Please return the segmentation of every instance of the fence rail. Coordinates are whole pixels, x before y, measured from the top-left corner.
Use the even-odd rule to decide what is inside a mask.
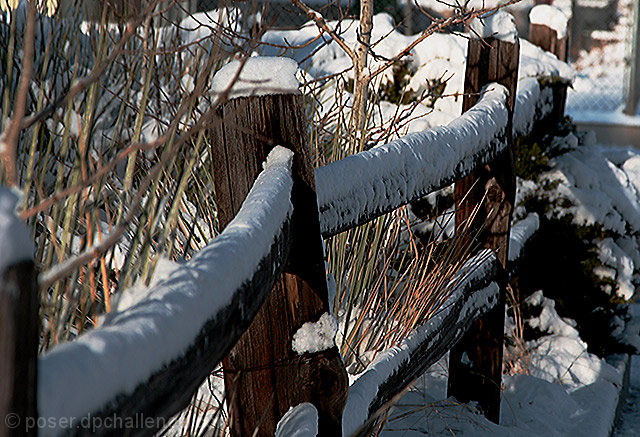
[[[290,349],[292,335],[305,321],[315,322],[328,307],[321,256],[306,257],[304,247],[370,220],[462,178],[478,178],[478,171],[508,152],[512,135],[525,136],[537,129],[553,129],[549,118],[563,102],[548,84],[568,83],[541,78],[521,78],[517,95],[514,81],[501,85],[473,82],[477,90],[485,89],[477,103],[447,126],[408,136],[316,170],[317,202],[309,163],[310,149],[304,142],[299,108],[292,112],[277,102],[296,102],[297,96],[241,97],[230,102],[238,115],[252,107],[266,114],[260,129],[267,129],[256,149],[252,170],[242,170],[252,181],[261,161],[268,156],[265,167],[247,194],[234,192],[225,213],[230,222],[216,239],[159,283],[141,301],[108,317],[103,325],[46,354],[39,359],[38,414],[44,418],[129,417],[137,413],[168,418],[185,407],[192,393],[243,337],[224,364],[227,371],[243,363],[250,346],[274,340],[248,327],[257,314],[272,311],[287,324],[275,331],[281,335],[273,349],[261,348],[271,378],[289,384],[288,388],[266,384],[270,390],[286,390],[284,395],[276,393],[264,433],[272,435],[278,420],[289,407],[308,401],[317,408],[322,436],[365,432],[369,423],[416,378],[454,346],[478,318],[501,303],[507,262],[515,262],[527,240],[537,230],[537,217],[529,217],[502,236],[501,246],[482,251],[469,261],[473,267],[436,316],[417,329],[398,346],[382,353],[351,386],[348,399],[337,348],[295,356]],[[517,69],[518,51],[508,51],[492,38],[486,39],[490,48],[479,50],[478,65],[488,65],[498,49],[505,64]],[[117,435],[119,430],[100,428],[91,430],[75,427],[76,423],[41,430],[41,435]],[[237,410],[230,426],[237,436],[253,424],[255,411],[242,416]],[[246,388],[260,389],[261,376],[246,375]],[[294,375],[274,371],[284,360],[293,362]],[[278,138],[274,132],[286,132],[293,122],[294,137]],[[231,146],[225,142],[227,132],[217,134],[227,154]],[[268,318],[259,322],[269,329],[279,322]],[[145,435],[154,431],[154,427],[137,431]],[[248,406],[233,404],[243,413]],[[294,155],[276,144],[294,149]],[[486,76],[485,82],[503,79]],[[307,295],[308,305],[298,302]],[[240,134],[234,141],[245,141]],[[237,150],[248,150],[246,143]]]

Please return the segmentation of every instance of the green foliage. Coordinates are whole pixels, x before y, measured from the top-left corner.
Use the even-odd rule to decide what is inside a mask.
[[[548,156],[543,151],[538,142],[535,142],[531,144],[524,144],[519,140],[517,140],[514,149],[514,156],[516,175],[519,177],[524,179],[537,181],[538,177],[541,173],[550,169]]]
[[[604,279],[594,274],[594,269],[602,265],[597,256],[593,239],[584,237],[604,233],[594,227],[576,226],[567,217],[560,219],[542,219],[539,231],[528,244],[519,272],[518,285],[524,297],[542,288],[544,296],[556,300],[556,309],[561,316],[574,319],[581,337],[588,345],[589,351],[600,356],[628,351],[628,347],[620,344],[612,334],[611,320],[615,316],[623,317],[627,311],[605,290],[615,285],[615,281]],[[534,313],[525,314],[526,318],[538,316]],[[537,334],[529,332],[529,337]]]
[[[537,212],[541,220],[540,229],[527,245],[527,249],[521,262],[516,284],[523,297],[542,289],[545,296],[556,300],[556,309],[561,316],[574,319],[581,337],[588,345],[590,352],[603,356],[613,353],[628,351],[628,346],[622,345],[612,334],[611,320],[616,316],[624,318],[627,310],[615,294],[616,280],[599,277],[595,272],[602,264],[598,257],[596,245],[601,239],[619,236],[599,225],[579,225],[574,223],[574,217],[569,214],[559,217],[551,212],[575,206],[569,199],[553,195],[561,181],[541,177],[542,173],[550,168],[551,159],[577,147],[579,142],[575,127],[567,117],[558,125],[557,131],[534,139],[528,138],[521,140],[515,148],[516,172],[519,177],[537,182],[540,189],[533,195],[523,200],[523,204],[528,212]],[[525,318],[539,316],[539,309],[523,306]],[[539,331],[528,328],[525,332],[525,340],[541,336]]]

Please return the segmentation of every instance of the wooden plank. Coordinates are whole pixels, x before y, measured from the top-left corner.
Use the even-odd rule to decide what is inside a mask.
[[[347,377],[337,348],[313,354],[296,355],[291,346],[293,335],[305,322],[316,321],[329,310],[311,150],[308,146],[302,96],[288,94],[236,98],[222,105],[218,114],[224,122],[210,132],[214,163],[214,178],[221,226],[225,226],[235,213],[268,153],[276,144],[294,150],[294,174],[292,231],[293,241],[286,274],[282,276],[251,326],[224,362],[226,386],[229,394],[234,394],[230,411],[232,434],[236,436],[251,435],[257,429],[257,435],[273,435],[278,421],[289,409],[303,402],[312,402],[318,410],[321,435],[340,435],[342,410],[346,401]]]
[[[386,372],[389,367],[393,367],[393,362],[399,360],[393,372],[384,376],[384,380],[378,384],[374,398],[369,400],[368,411],[368,420],[362,424],[358,424],[357,436],[365,436],[374,422],[383,413],[404,393],[406,389],[432,365],[440,359],[459,341],[475,319],[485,314],[498,302],[499,294],[493,281],[498,270],[497,260],[493,257],[483,261],[487,267],[484,275],[473,276],[463,283],[455,294],[443,307],[439,318],[434,318],[415,330],[401,349],[387,351],[380,354],[386,358],[380,364],[380,370],[374,365],[366,369],[359,380],[350,389],[358,391],[357,384],[370,385],[371,381],[367,377],[368,372],[375,374],[375,379],[379,378],[378,374]],[[407,351],[409,355],[395,356],[397,350]],[[483,292],[483,299],[476,299],[476,292]],[[367,400],[358,398],[357,407],[362,407],[361,402]],[[345,414],[351,413],[345,409]]]
[[[470,220],[468,235],[462,240],[468,245],[474,237],[484,247],[491,248],[495,253],[502,267],[506,269],[511,212],[515,198],[515,176],[512,150],[510,146],[492,162],[456,184],[455,190],[456,214],[456,229],[463,229]],[[504,316],[504,278],[499,301],[493,310],[474,322],[472,327],[450,353],[448,393],[464,403],[475,399],[487,418],[495,422],[499,421],[502,366]],[[489,38],[482,41],[473,39],[469,40],[464,92],[463,110],[468,110],[476,102],[478,94],[484,86],[492,82],[498,82],[509,89],[509,121],[507,131],[508,143],[512,144],[512,117],[516,93],[519,45]],[[480,204],[477,214],[473,218],[473,211]]]
[[[0,425],[0,436],[37,436],[37,427],[27,427],[28,422],[37,419],[37,361],[39,338],[39,317],[38,313],[39,299],[36,270],[32,261],[24,261],[10,267],[0,277],[0,415],[3,419]]]
[[[81,436],[120,436],[129,431],[121,426],[133,419],[141,418],[145,421],[144,426],[135,428],[135,434],[141,436],[151,436],[175,414],[187,407],[194,394],[202,383],[228,353],[243,333],[247,330],[262,304],[270,294],[276,280],[284,269],[283,261],[289,256],[290,236],[289,223],[285,223],[281,234],[277,236],[268,255],[261,260],[259,267],[252,277],[236,292],[230,305],[222,310],[211,320],[204,325],[200,333],[182,357],[173,361],[136,388],[131,394],[119,396],[101,411],[90,414],[95,420],[90,422],[91,428],[78,427],[67,431],[66,435]],[[98,424],[105,426],[92,426]]]

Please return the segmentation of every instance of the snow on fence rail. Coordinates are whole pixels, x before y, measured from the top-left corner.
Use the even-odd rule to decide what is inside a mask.
[[[58,346],[39,360],[38,413],[58,426],[66,418],[74,418],[66,425],[73,430],[76,422],[89,414],[98,417],[168,417],[186,406],[196,388],[211,373],[211,366],[221,361],[249,325],[282,271],[290,246],[289,225],[292,209],[290,198],[293,183],[291,174],[292,152],[279,148],[273,150],[238,214],[223,232],[185,264],[178,266],[165,278],[148,290],[134,290],[147,295],[129,308],[117,310],[99,327],[71,342]],[[56,427],[42,429],[41,435],[55,435],[71,431]]]
[[[316,170],[318,198],[316,202],[309,146],[305,143],[301,98],[292,94],[242,97],[228,102],[230,113],[247,118],[230,124],[244,128],[236,137],[223,129],[209,133],[223,142],[211,153],[224,153],[226,171],[240,168],[243,184],[254,179],[265,156],[268,161],[242,204],[246,192],[233,192],[235,174],[221,172],[215,186],[227,184],[226,191],[217,189],[223,223],[230,222],[225,230],[203,250],[150,289],[143,299],[109,316],[105,323],[68,344],[58,346],[39,360],[38,413],[42,418],[133,417],[137,414],[168,418],[184,407],[191,395],[254,320],[252,327],[224,362],[226,375],[248,365],[243,356],[259,349],[268,361],[256,361],[278,386],[250,381],[255,372],[245,372],[246,386],[260,390],[266,385],[265,405],[252,412],[246,403],[233,403],[232,434],[239,435],[259,421],[271,435],[288,408],[309,401],[316,407],[317,429],[323,435],[358,432],[424,370],[464,337],[475,319],[488,312],[505,314],[502,308],[490,309],[502,301],[506,264],[514,262],[538,226],[537,217],[529,216],[509,232],[507,207],[507,236],[511,234],[511,244],[488,235],[487,244],[492,253],[482,252],[469,262],[475,266],[464,282],[459,284],[438,314],[416,330],[398,346],[382,353],[353,384],[346,400],[345,374],[336,349],[298,355],[290,348],[294,332],[306,321],[316,321],[329,308],[319,239],[356,226],[459,179],[478,180],[488,177],[477,172],[486,165],[498,178],[505,167],[495,164],[506,157],[512,135],[524,136],[554,120],[548,120],[564,102],[538,79],[522,79],[516,96],[514,75],[517,71],[517,44],[488,38],[488,47],[469,41],[477,59],[467,72],[467,82],[478,90],[495,80],[506,85],[490,85],[477,101],[466,101],[468,111],[447,126],[409,136]],[[502,75],[472,79],[469,70],[482,65],[482,56],[505,67]],[[43,435],[116,433],[113,429],[73,428],[74,423],[41,431]],[[30,378],[14,372],[15,386],[33,388],[34,368]],[[242,169],[234,157],[252,153],[251,168]],[[32,417],[36,405],[15,407],[24,417]],[[265,339],[254,327],[269,326],[274,338]],[[258,129],[260,142],[246,135],[247,127]],[[499,210],[509,197],[509,188],[494,205]],[[280,148],[269,153],[276,143],[293,149],[294,155]],[[0,364],[1,371],[12,368],[6,356]],[[249,391],[247,403],[257,403],[258,395]],[[0,337],[4,345],[11,329],[2,329]],[[251,118],[266,111],[269,120]],[[152,428],[136,430],[142,435],[154,432]]]

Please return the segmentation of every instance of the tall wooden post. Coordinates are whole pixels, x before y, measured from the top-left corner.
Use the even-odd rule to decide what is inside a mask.
[[[569,42],[570,35],[569,31],[570,27],[569,19],[558,8],[548,5],[539,5],[531,9],[530,16],[530,42],[546,51],[554,54],[560,60],[566,62],[568,58]],[[548,123],[558,123],[564,116],[567,96],[568,82],[563,80],[557,80],[544,85],[551,86],[553,90],[554,100],[554,107],[552,112],[547,119]],[[564,35],[559,35],[557,30],[536,20],[537,15],[545,17],[555,16],[556,18],[560,17],[564,17],[567,31]]]
[[[12,436],[37,435],[37,427],[28,425],[37,421],[37,361],[39,338],[38,294],[37,277],[32,261],[23,261],[9,267],[0,275],[0,437]],[[5,247],[1,250],[12,250]]]
[[[519,52],[519,44],[486,37],[485,41],[469,39],[464,91],[463,112],[471,108],[478,101],[478,95],[485,85],[494,82],[504,85],[510,92],[508,100],[509,120],[506,134],[509,145],[491,164],[478,169],[470,176],[456,183],[455,190],[456,216],[456,229],[462,229],[472,216],[475,206],[482,204],[470,227],[472,235],[479,229],[483,229],[479,238],[482,246],[493,249],[501,265],[505,268],[507,262],[511,212],[515,199],[516,188],[512,146],[512,116],[515,103]],[[503,347],[505,284],[503,282],[499,302],[490,312],[475,321],[463,338],[450,352],[448,394],[464,402],[477,401],[485,416],[494,422],[499,422]]]
[[[318,411],[320,435],[341,436],[342,411],[346,402],[348,380],[337,347],[324,351],[299,356],[292,349],[293,334],[306,322],[317,321],[329,308],[312,159],[303,107],[303,96],[295,94],[277,94],[255,97],[240,97],[223,104],[217,115],[224,121],[209,131],[214,168],[214,179],[220,224],[224,227],[237,212],[261,168],[261,164],[274,146],[278,145],[294,150],[293,171],[294,175],[292,228],[293,244],[287,269],[247,331],[224,362],[225,380],[231,407],[231,430],[233,436],[251,436],[256,428],[261,436],[273,436],[279,419],[291,408],[303,402],[312,402]]]

